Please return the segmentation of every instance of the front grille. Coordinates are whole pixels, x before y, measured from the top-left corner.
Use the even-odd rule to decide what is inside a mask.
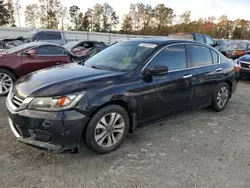
[[[20,98],[16,95],[14,94],[12,98],[12,102],[15,107],[18,108],[21,106],[24,100]]]
[[[240,66],[243,68],[245,68],[250,69],[250,64],[246,63],[240,62]]]

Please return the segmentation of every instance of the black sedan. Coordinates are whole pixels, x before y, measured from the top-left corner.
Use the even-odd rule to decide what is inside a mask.
[[[207,45],[192,41],[151,39],[136,39],[129,41],[121,42],[113,45],[97,54],[86,61],[84,66],[76,64],[69,64],[43,70],[30,74],[19,79],[8,96],[6,103],[10,127],[19,141],[39,147],[59,152],[67,150],[75,151],[79,147],[80,139],[83,138],[87,147],[95,152],[103,154],[116,150],[123,142],[129,132],[130,134],[139,126],[160,121],[175,114],[179,114],[192,109],[208,106],[212,106],[215,111],[222,111],[235,91],[238,81],[238,66],[215,49]]]

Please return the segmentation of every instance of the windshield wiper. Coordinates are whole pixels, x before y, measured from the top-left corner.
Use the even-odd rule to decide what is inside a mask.
[[[91,66],[91,68],[102,70],[102,68],[95,66]]]

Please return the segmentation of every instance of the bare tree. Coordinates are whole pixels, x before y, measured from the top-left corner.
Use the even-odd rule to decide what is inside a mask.
[[[26,26],[34,28],[36,28],[39,18],[40,18],[39,7],[37,4],[30,4],[26,6],[24,14],[25,16],[25,20]]]
[[[60,5],[60,1],[58,0],[39,0],[40,4],[40,9],[41,13],[42,13],[40,17],[41,25],[41,26],[45,28],[56,29],[58,28],[59,21],[58,18],[58,13]]]
[[[67,17],[68,13],[68,11],[67,7],[60,5],[58,13],[59,20],[60,18],[61,29],[64,30],[64,22]]]

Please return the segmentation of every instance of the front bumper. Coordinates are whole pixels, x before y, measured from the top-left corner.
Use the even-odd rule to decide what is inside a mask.
[[[6,102],[7,111],[9,118],[9,124],[12,131],[19,141],[31,145],[41,148],[57,152],[64,152],[62,151],[78,148],[82,133],[90,118],[87,116],[77,111],[73,110],[64,111],[58,112],[51,112],[35,111],[26,109],[16,112],[9,106],[8,102]]]
[[[240,68],[240,76],[243,77],[250,77],[250,69],[248,69]]]

